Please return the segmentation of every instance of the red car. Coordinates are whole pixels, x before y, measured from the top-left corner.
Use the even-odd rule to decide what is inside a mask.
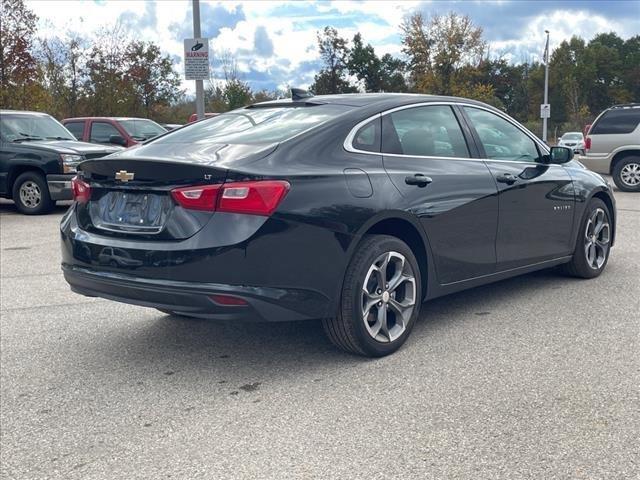
[[[197,115],[198,114],[194,113],[190,115],[188,119],[188,123],[190,123],[194,122],[198,120]],[[205,113],[205,118],[210,118],[219,115],[219,113]]]
[[[62,124],[79,140],[93,143],[104,144],[112,144],[129,147],[153,137],[166,133],[168,130],[152,120],[141,118],[117,117],[80,117],[63,119]]]

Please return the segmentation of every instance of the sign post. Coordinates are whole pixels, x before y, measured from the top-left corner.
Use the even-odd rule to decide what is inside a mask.
[[[544,86],[544,100],[541,106],[541,118],[543,119],[543,123],[542,140],[547,144],[547,126],[548,118],[550,118],[550,106],[548,102],[548,95],[549,73],[549,31],[545,29],[546,37],[546,42],[544,54],[545,71]]]
[[[193,0],[193,21],[194,39],[184,39],[184,53],[185,75],[186,80],[195,80],[196,84],[196,112],[198,120],[204,119],[204,93],[203,80],[209,79],[209,48],[208,39],[201,37],[199,0]]]

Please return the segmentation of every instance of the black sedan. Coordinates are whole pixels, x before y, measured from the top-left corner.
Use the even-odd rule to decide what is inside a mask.
[[[74,185],[75,202],[61,222],[63,274],[74,292],[158,309],[168,314],[217,319],[261,319],[269,321],[321,319],[329,338],[341,349],[368,356],[384,356],[398,349],[410,334],[423,301],[475,286],[558,265],[574,277],[596,278],[605,268],[615,236],[615,202],[608,183],[573,159],[571,149],[547,146],[503,112],[479,102],[458,98],[401,94],[368,94],[317,96],[294,94],[292,99],[255,104],[168,133],[138,148],[81,163]]]

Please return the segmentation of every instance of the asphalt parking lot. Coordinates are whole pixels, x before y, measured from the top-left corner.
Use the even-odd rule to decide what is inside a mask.
[[[68,289],[59,268],[58,222],[66,207],[42,217],[19,216],[10,202],[0,203],[1,307],[0,313],[1,477],[15,479],[253,478],[260,479],[316,478],[473,479],[640,479],[640,195],[616,192],[619,216],[617,243],[605,273],[590,282],[563,277],[552,269],[442,298],[426,304],[408,343],[397,354],[375,361],[342,354],[331,346],[318,323],[240,324],[175,319],[153,310],[78,296]]]

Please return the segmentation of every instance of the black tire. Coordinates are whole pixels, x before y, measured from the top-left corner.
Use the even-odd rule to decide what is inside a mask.
[[[584,213],[579,229],[577,237],[576,244],[572,258],[570,262],[562,266],[565,273],[571,276],[588,279],[598,277],[605,268],[608,262],[610,251],[611,231],[611,216],[608,208],[602,200],[595,198],[590,200]],[[603,262],[597,269],[595,265],[591,267],[588,257],[587,259],[586,242],[588,241],[587,228],[594,214],[597,210],[602,210],[605,214],[608,227],[607,247]]]
[[[640,157],[634,156],[628,156],[617,162],[616,162],[612,171],[612,176],[615,184],[619,190],[627,192],[640,192]],[[634,177],[639,182],[634,185],[630,184],[623,179],[623,172],[631,168],[635,168],[637,172]]]
[[[55,205],[51,198],[45,178],[42,174],[34,171],[28,171],[18,176],[13,185],[12,194],[12,198],[18,210],[22,213],[28,215],[36,215],[45,214],[51,211]],[[20,195],[23,188],[32,194],[28,198],[24,198]]]
[[[409,335],[418,316],[422,299],[422,281],[418,264],[415,255],[407,245],[396,237],[384,235],[367,235],[362,240],[352,258],[345,274],[339,308],[336,317],[323,320],[323,327],[330,340],[338,347],[346,352],[372,357],[380,357],[393,353],[401,347]],[[395,273],[399,271],[400,257],[404,257],[405,271],[409,277],[413,276],[413,286],[411,280],[404,280],[390,296],[386,288],[380,297],[380,302],[372,301],[367,319],[371,318],[374,324],[364,319],[363,313],[365,298],[363,291],[364,280],[371,280],[370,284],[374,287],[379,283],[379,277],[369,271],[379,259],[392,251],[400,255],[392,254],[388,265],[395,264],[386,268],[385,280],[389,271]],[[407,309],[405,322],[399,320],[394,305],[405,303],[409,305],[413,299],[412,309]],[[379,328],[380,333],[375,339],[372,332],[378,324],[383,325],[378,315],[383,307],[388,313],[384,313],[384,328]],[[386,331],[391,332],[381,341],[376,338],[383,338]],[[396,335],[391,333],[395,329]]]

